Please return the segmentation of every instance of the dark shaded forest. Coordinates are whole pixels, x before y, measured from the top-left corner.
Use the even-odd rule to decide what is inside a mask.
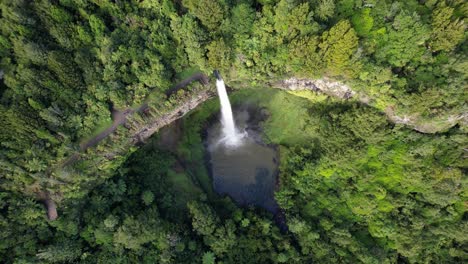
[[[462,0],[257,0],[158,0],[128,1],[92,0],[1,0],[0,8],[0,259],[5,263],[391,263],[462,263],[468,260],[467,191],[467,81],[468,68],[466,34],[467,2]],[[269,112],[269,118],[261,124],[265,140],[278,147],[280,153],[279,186],[275,196],[284,218],[281,223],[271,213],[256,207],[239,207],[229,198],[214,194],[204,160],[202,130],[219,108],[216,101],[209,101],[188,115],[181,104],[214,92],[207,81],[184,82],[195,76],[208,75],[218,68],[229,86],[239,90],[232,95],[233,103],[250,100]],[[270,89],[271,84],[288,78],[316,79],[328,78],[348,85],[365,100],[339,99],[308,91],[285,92]],[[136,137],[146,125],[182,117],[182,135],[175,148],[168,150],[157,145],[159,134],[148,140]],[[384,115],[390,111],[415,123],[420,129],[395,123]],[[95,144],[85,143],[117,123],[110,134]]]

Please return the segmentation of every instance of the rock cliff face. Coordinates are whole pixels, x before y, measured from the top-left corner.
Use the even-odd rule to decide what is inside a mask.
[[[372,98],[364,94],[354,91],[346,84],[326,78],[314,80],[310,79],[303,79],[291,78],[275,83],[269,85],[273,88],[278,88],[291,91],[302,90],[309,90],[319,92],[331,96],[346,100],[356,100],[367,105],[372,105]],[[132,141],[134,144],[145,141],[160,129],[182,117],[189,112],[194,109],[207,100],[215,96],[213,89],[206,89],[198,93],[186,101],[182,101],[178,107],[156,119],[149,122],[138,128],[133,135]],[[468,117],[466,113],[455,116],[449,116],[444,119],[430,120],[423,120],[416,114],[409,114],[401,116],[397,115],[394,110],[394,106],[388,106],[384,111],[390,121],[396,124],[402,124],[422,133],[433,133],[442,132],[460,123],[466,125]],[[206,87],[210,87],[205,83]]]
[[[346,100],[356,100],[367,105],[372,105],[372,98],[364,94],[354,91],[346,84],[326,78],[314,80],[310,79],[305,79],[289,78],[276,83],[270,84],[271,88],[276,88],[293,91],[302,90],[309,90],[322,93],[331,96]],[[409,114],[400,116],[395,113],[394,106],[388,106],[384,111],[390,121],[396,124],[402,124],[422,133],[433,133],[442,132],[460,123],[464,123],[466,125],[468,117],[466,113],[458,115],[451,115],[443,119],[431,120],[423,120],[416,114]],[[206,90],[199,93],[190,99],[181,103],[179,106],[172,111],[165,114],[158,119],[154,120],[138,129],[133,138],[133,143],[142,142],[149,138],[152,134],[156,133],[159,129],[175,121],[197,107],[205,101],[216,95],[212,90]]]
[[[346,85],[339,82],[328,79],[319,79],[315,80],[290,78],[291,79],[282,80],[277,87],[286,90],[293,90],[291,91],[300,90],[310,90],[323,93],[332,96],[344,99],[348,99],[355,96],[356,94],[351,88]]]
[[[204,90],[199,93],[188,100],[183,102],[177,107],[173,110],[165,114],[159,118],[148,123],[143,126],[137,130],[133,137],[132,142],[135,143],[142,142],[146,141],[149,137],[163,127],[173,122],[182,117],[189,112],[194,109],[202,103],[211,98],[216,94],[211,90]]]
[[[309,90],[327,94],[327,95],[343,99],[351,99],[356,100],[367,105],[372,105],[372,98],[364,94],[353,91],[350,87],[345,84],[326,78],[314,80],[310,79],[304,79],[290,78],[273,84],[270,86],[286,90],[294,91],[299,90]],[[463,113],[456,115],[449,115],[442,117],[430,119],[430,120],[421,118],[418,113],[410,113],[400,116],[395,113],[395,106],[389,105],[384,111],[390,121],[396,124],[402,124],[422,133],[434,133],[443,132],[458,124],[465,127],[468,123],[468,113]]]

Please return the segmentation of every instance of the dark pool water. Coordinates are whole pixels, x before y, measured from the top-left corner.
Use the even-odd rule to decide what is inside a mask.
[[[276,184],[277,168],[277,153],[274,148],[266,145],[262,142],[260,129],[258,123],[262,118],[262,112],[257,109],[237,108],[234,112],[237,128],[242,131],[246,131],[247,135],[240,146],[234,147],[227,147],[219,143],[221,136],[221,127],[219,122],[214,122],[207,130],[207,135],[206,144],[209,155],[209,165],[210,165],[214,188],[217,193],[223,195],[228,195],[240,205],[249,206],[259,206],[273,213],[277,212],[278,206],[274,198],[274,192]]]

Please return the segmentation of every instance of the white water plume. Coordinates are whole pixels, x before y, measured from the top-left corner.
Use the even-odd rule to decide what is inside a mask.
[[[227,93],[224,82],[221,78],[216,80],[216,86],[219,97],[221,108],[221,118],[222,132],[223,136],[219,142],[228,146],[233,147],[237,146],[242,143],[242,139],[245,133],[239,133],[236,128],[231,106]]]

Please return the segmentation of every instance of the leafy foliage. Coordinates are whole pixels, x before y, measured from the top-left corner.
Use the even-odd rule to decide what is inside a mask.
[[[417,1],[285,0],[197,1],[146,0],[142,1],[62,0],[21,1],[2,0],[0,6],[0,256],[4,263],[191,263],[195,262],[212,263],[387,263],[461,263],[467,260],[466,208],[466,72],[466,29],[467,3],[461,0]],[[145,125],[155,122],[205,86],[194,84],[168,97],[172,85],[198,71],[207,74],[218,68],[232,87],[264,87],[291,76],[310,79],[332,77],[350,85],[360,100],[369,106],[296,92],[301,98],[278,92],[254,90],[240,92],[237,101],[249,98],[269,111],[271,116],[263,125],[268,143],[276,144],[281,153],[280,184],[275,196],[285,215],[279,226],[290,230],[282,233],[271,215],[260,210],[241,208],[214,193],[203,159],[202,127],[217,108],[215,103],[207,104],[203,110],[185,119],[183,136],[175,149],[163,149],[151,143],[137,150],[135,134]],[[48,222],[39,202],[56,201],[60,218]],[[434,134],[422,134],[388,122],[382,112],[395,114],[397,123],[417,122],[415,129]],[[103,140],[92,141],[110,126],[113,130]],[[120,118],[126,119],[125,125],[110,125]]]

